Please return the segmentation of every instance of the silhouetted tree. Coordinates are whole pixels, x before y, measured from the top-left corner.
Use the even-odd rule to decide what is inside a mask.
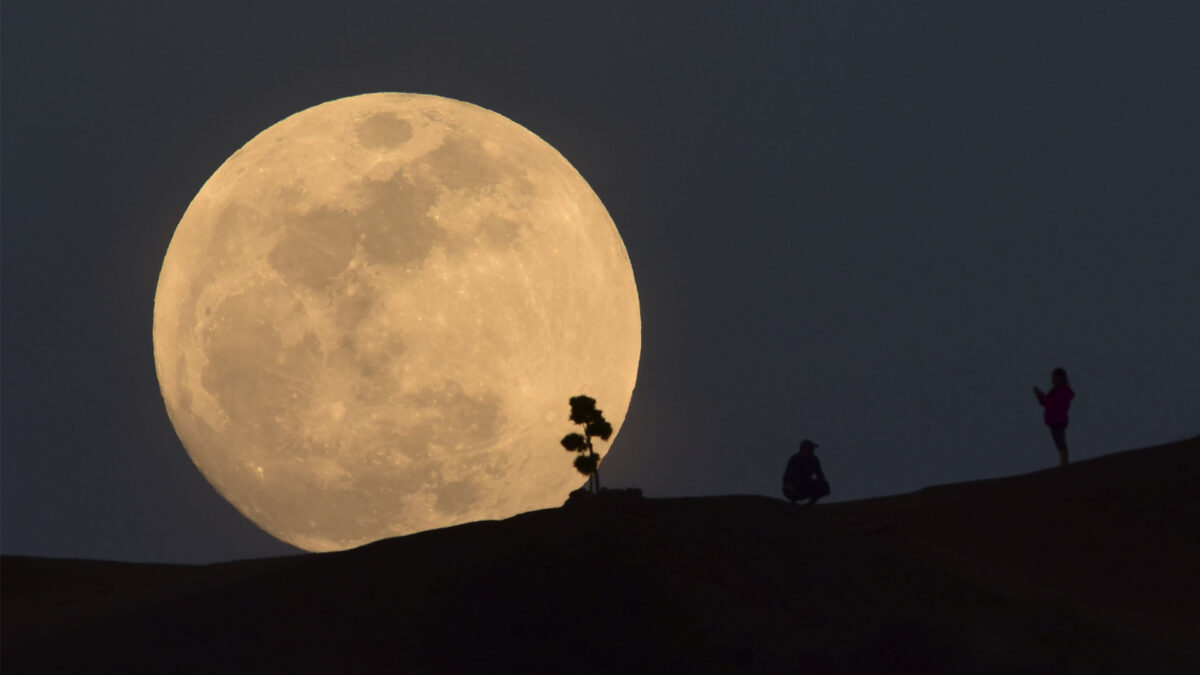
[[[600,487],[598,473],[598,463],[599,459],[594,450],[592,441],[594,437],[607,441],[612,433],[612,427],[604,418],[601,410],[596,409],[594,398],[582,395],[573,397],[569,400],[571,409],[570,421],[584,426],[584,434],[570,433],[560,441],[566,450],[579,453],[574,462],[575,467],[583,474],[589,477],[589,485],[594,495],[598,494]]]

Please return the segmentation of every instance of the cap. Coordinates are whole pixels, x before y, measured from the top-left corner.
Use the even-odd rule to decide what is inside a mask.
[[[801,449],[812,448],[816,448],[820,446],[811,440],[805,439],[801,441],[800,446]]]

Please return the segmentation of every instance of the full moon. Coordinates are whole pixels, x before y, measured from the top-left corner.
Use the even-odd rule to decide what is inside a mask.
[[[429,95],[381,93],[339,99],[293,114],[257,135],[219,167],[188,206],[166,252],[155,296],[153,338],[156,369],[169,418],[194,463],[220,494],[260,527],[278,538],[309,551],[341,550],[391,536],[555,506],[584,481],[558,440],[571,431],[569,397],[592,395],[617,433],[626,416],[637,374],[641,343],[639,300],[630,262],[620,235],[599,198],[569,162],[541,138],[501,115],[465,102]]]

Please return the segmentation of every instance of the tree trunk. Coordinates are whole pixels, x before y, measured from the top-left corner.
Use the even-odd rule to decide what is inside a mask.
[[[600,488],[598,468],[598,461],[593,472],[589,479],[592,485],[593,494],[598,495]],[[589,455],[596,457],[590,436],[586,437]]]

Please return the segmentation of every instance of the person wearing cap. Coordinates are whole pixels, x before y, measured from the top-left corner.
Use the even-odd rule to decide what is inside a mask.
[[[794,504],[798,501],[808,499],[807,505],[812,506],[819,499],[830,494],[830,486],[823,473],[819,459],[815,455],[814,450],[819,446],[808,438],[800,443],[799,451],[789,459],[783,478],[783,492],[786,498]]]

